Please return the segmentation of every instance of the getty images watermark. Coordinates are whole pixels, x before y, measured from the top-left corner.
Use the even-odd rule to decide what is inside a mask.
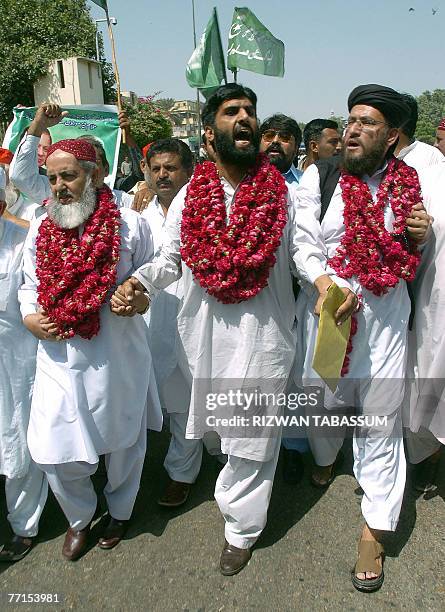
[[[378,437],[388,437],[394,433],[394,412],[403,400],[403,386],[390,381],[360,380],[350,381],[338,393],[332,394],[322,387],[319,380],[302,388],[290,386],[288,380],[271,379],[265,380],[253,379],[195,379],[189,431],[195,437],[201,437],[208,431],[216,431],[221,437],[234,438],[267,438],[280,436],[291,437],[306,437],[309,429],[314,436],[341,437],[354,435],[370,435]],[[366,405],[360,403],[363,397]]]
[[[388,423],[388,417],[375,415],[339,414],[308,414],[302,409],[319,407],[320,389],[309,392],[298,392],[282,393],[263,392],[257,389],[246,391],[239,389],[231,389],[224,392],[206,393],[205,398],[205,409],[213,414],[205,416],[206,425],[211,428],[225,427],[246,428],[274,428],[293,427],[297,428],[318,427],[338,428],[349,427],[366,427],[385,428]],[[257,411],[261,407],[270,411],[271,407],[282,408],[281,414],[249,414],[250,411]],[[232,413],[238,410],[242,409],[242,414]],[[225,415],[221,413],[220,409],[224,409]]]

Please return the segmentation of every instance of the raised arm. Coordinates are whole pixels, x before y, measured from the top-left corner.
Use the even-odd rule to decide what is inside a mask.
[[[13,159],[10,169],[10,178],[16,187],[31,200],[40,204],[46,199],[51,196],[51,191],[47,177],[39,174],[38,161],[38,147],[41,135],[46,130],[60,122],[68,113],[67,111],[62,111],[58,105],[44,103],[39,106],[34,119],[30,125],[26,136],[19,145]]]

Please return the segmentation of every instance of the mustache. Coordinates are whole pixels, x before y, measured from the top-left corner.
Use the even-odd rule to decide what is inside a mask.
[[[270,152],[277,152],[284,156],[284,151],[280,144],[278,143],[273,143],[267,148],[266,153],[266,154]]]
[[[56,193],[56,199],[58,200],[61,198],[69,196],[70,197],[74,197],[73,193],[69,190],[68,189],[64,189]]]
[[[158,187],[163,186],[172,186],[173,184],[171,180],[169,179],[160,179],[156,181],[156,184]]]

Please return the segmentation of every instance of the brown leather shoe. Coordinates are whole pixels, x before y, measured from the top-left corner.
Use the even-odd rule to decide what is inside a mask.
[[[220,560],[220,570],[223,575],[228,576],[234,575],[241,571],[248,563],[251,557],[251,549],[241,549],[234,546],[225,541],[225,545],[222,552]]]
[[[71,528],[68,528],[62,550],[62,553],[65,558],[71,561],[79,559],[86,550],[88,545],[88,538],[90,530],[90,523],[88,526],[81,530],[76,531]]]
[[[177,507],[183,505],[187,501],[190,491],[191,485],[187,483],[171,480],[169,484],[161,497],[158,501],[158,505],[166,507]]]
[[[110,516],[109,522],[102,537],[98,540],[98,546],[103,549],[112,549],[121,541],[125,534],[128,528],[129,520],[122,521],[115,519]]]

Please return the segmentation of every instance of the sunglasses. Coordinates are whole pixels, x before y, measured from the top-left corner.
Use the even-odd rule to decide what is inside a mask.
[[[285,143],[289,143],[293,137],[291,133],[278,130],[269,129],[262,133],[262,139],[267,142],[271,142],[275,139],[276,135],[280,141]]]

